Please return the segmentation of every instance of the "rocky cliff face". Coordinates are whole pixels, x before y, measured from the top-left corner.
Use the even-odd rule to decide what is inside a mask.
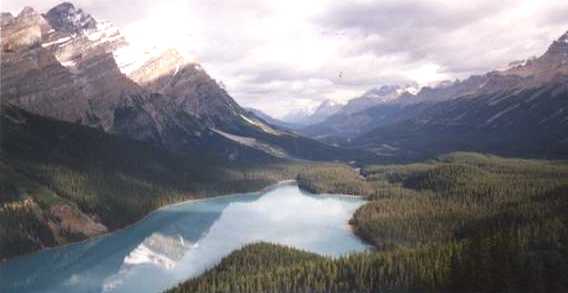
[[[156,57],[150,59],[137,69],[131,72],[128,76],[133,80],[150,92],[172,97],[179,108],[200,118],[210,127],[230,128],[236,118],[246,113],[242,109],[203,69],[199,64],[186,61],[176,50],[167,50]]]
[[[65,120],[73,121],[82,120],[84,116],[84,109],[88,106],[86,97],[81,90],[79,85],[75,83],[73,76],[57,59],[49,49],[41,45],[48,40],[48,35],[54,32],[45,18],[27,6],[17,17],[7,18],[2,22],[1,39],[2,48],[1,77],[3,102],[9,102],[34,112]],[[49,86],[51,91],[45,91]]]
[[[2,60],[1,64],[2,102],[11,104],[37,114],[71,122],[76,122],[158,145],[172,151],[181,152],[213,152],[231,159],[238,159],[240,154],[264,153],[257,158],[264,158],[266,153],[273,154],[275,150],[288,156],[286,149],[295,154],[301,154],[297,145],[307,143],[295,135],[274,129],[241,108],[222,87],[204,71],[200,65],[186,59],[174,50],[141,54],[131,47],[116,27],[109,23],[98,20],[70,3],[61,3],[43,15],[27,7],[16,17],[6,13],[2,14]],[[305,153],[310,158],[324,153],[330,155],[335,151],[326,146],[309,140]],[[241,142],[252,140],[255,144],[245,144]]]
[[[193,117],[191,123],[181,127],[192,128],[191,133],[201,132],[205,126],[230,129],[235,119],[242,120],[240,115],[245,113],[234,101],[199,65],[187,61],[173,49],[148,59],[137,60],[133,63],[125,64],[120,52],[128,48],[128,44],[117,28],[107,22],[98,21],[88,14],[69,3],[61,3],[43,15],[27,7],[16,18],[4,13],[2,19],[2,94],[6,101],[35,113],[63,120],[81,123],[128,135],[140,139],[152,141],[163,140],[160,136],[169,125],[163,121],[180,118],[183,112]],[[133,125],[125,125],[126,106],[142,111],[135,120],[128,120]],[[174,125],[183,125],[187,120],[168,123]]]
[[[503,74],[521,76],[526,78],[528,84],[525,86],[537,86],[550,81],[554,81],[562,78],[563,75],[568,75],[568,32],[567,32],[552,43],[544,54],[540,57],[527,60],[522,63],[503,72]]]
[[[113,127],[114,111],[123,100],[135,96],[148,97],[153,94],[159,94],[169,98],[180,109],[195,116],[211,127],[230,128],[233,119],[241,119],[240,115],[246,114],[230,96],[199,65],[188,61],[173,49],[145,58],[134,60],[124,60],[131,57],[132,53],[127,42],[116,27],[107,22],[97,21],[91,16],[69,3],[61,3],[42,16],[31,8],[26,8],[16,18],[6,13],[2,18],[2,44],[3,52],[2,69],[5,73],[2,77],[3,91],[8,101],[36,113],[70,121],[77,121],[109,130]]]
[[[120,73],[112,57],[112,50],[125,42],[116,29],[104,23],[97,24],[93,18],[76,9],[70,4],[64,3],[50,10],[46,15],[42,15],[30,8],[25,8],[18,16],[2,23],[2,93],[6,101],[36,113],[63,120],[100,126],[106,129],[110,128],[113,107],[121,96],[141,92],[141,88],[125,76]]]

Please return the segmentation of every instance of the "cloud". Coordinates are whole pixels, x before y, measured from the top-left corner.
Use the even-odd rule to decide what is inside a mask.
[[[433,30],[446,31],[450,29],[457,29],[478,20],[482,16],[496,8],[476,0],[474,6],[462,3],[452,2],[441,3],[421,1],[382,1],[380,2],[342,3],[330,9],[322,19],[323,23],[335,28],[348,29],[355,29],[367,34],[383,33],[394,34],[401,32],[418,30],[423,31]],[[421,37],[418,31],[414,37]]]
[[[214,78],[223,82],[232,96],[242,105],[257,107],[275,116],[280,116],[303,107],[311,107],[326,99],[345,100],[358,96],[371,87],[412,80],[424,83],[441,79],[465,78],[469,75],[482,73],[516,60],[542,54],[550,43],[568,30],[568,2],[551,0],[534,1],[528,0],[481,0],[468,2],[447,0],[348,0],[344,1],[322,0],[291,0],[287,1],[243,0],[210,1],[202,0],[136,1],[132,0],[77,0],[76,4],[97,18],[107,19],[119,26],[131,41],[162,46],[172,46],[195,58]],[[48,0],[27,0],[27,4],[16,1],[2,1],[2,9],[17,13],[26,4],[44,12],[59,2]]]
[[[438,65],[440,70],[451,76],[461,77],[485,71],[514,59],[542,53],[547,45],[555,38],[568,29],[568,19],[560,17],[565,15],[556,11],[567,11],[568,4],[559,5],[554,1],[509,1],[473,1],[466,3],[459,1],[392,1],[345,3],[334,6],[316,20],[321,25],[350,35],[355,44],[354,54],[370,52],[379,58],[387,56],[397,56],[401,61],[399,67],[403,71],[409,67],[421,68],[428,64]],[[544,19],[549,19],[548,26],[536,26]]]

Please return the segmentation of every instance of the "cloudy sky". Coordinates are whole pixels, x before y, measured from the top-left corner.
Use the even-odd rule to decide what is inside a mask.
[[[256,107],[278,117],[300,108],[314,107],[327,98],[345,102],[370,88],[379,85],[414,80],[424,84],[446,79],[462,78],[503,66],[512,61],[542,54],[550,43],[568,30],[568,1],[546,0],[486,0],[464,1],[442,0],[431,1],[335,0],[232,0],[222,1],[200,0],[76,0],[75,4],[92,14],[95,18],[108,20],[119,26],[130,42],[146,46],[174,47],[195,58],[215,79],[220,80],[235,99],[243,105]],[[1,10],[16,13],[27,4],[43,12],[61,1],[47,0],[3,0]]]

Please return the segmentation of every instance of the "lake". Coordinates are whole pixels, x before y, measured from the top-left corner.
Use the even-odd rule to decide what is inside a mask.
[[[360,198],[338,195],[314,195],[301,191],[295,183],[281,183],[261,192],[231,195],[198,201],[192,201],[166,207],[155,211],[142,221],[125,229],[92,240],[39,252],[34,254],[16,258],[0,265],[0,292],[161,292],[188,278],[197,276],[216,264],[225,256],[246,244],[261,241],[282,244],[333,257],[369,249],[351,231],[348,222],[355,210],[365,202]]]

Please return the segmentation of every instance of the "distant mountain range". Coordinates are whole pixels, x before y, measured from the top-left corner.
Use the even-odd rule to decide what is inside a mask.
[[[305,126],[315,124],[323,121],[340,110],[343,106],[342,104],[332,100],[323,100],[314,110],[304,109],[296,110],[289,113],[282,118],[282,120],[288,123]]]
[[[292,130],[299,129],[303,127],[303,125],[288,122],[275,118],[259,109],[249,107],[245,109],[252,115],[254,115],[258,118],[269,124],[278,128]]]
[[[416,94],[420,88],[415,82],[401,85],[386,85],[375,88],[369,90],[359,97],[352,99],[346,104],[337,108],[335,111],[323,119],[319,120],[300,130],[299,132],[305,135],[317,137],[324,140],[334,136],[345,137],[351,137],[371,129],[365,127],[374,118],[360,114],[366,110],[380,105],[386,107],[397,107],[403,103],[403,101],[408,99]]]
[[[380,156],[397,158],[416,159],[456,150],[470,150],[512,155],[544,157],[567,157],[568,150],[568,32],[551,44],[542,56],[512,63],[509,68],[472,76],[464,80],[442,82],[436,86],[423,88],[418,91],[401,90],[401,86],[387,86],[370,91],[361,97],[352,100],[343,108],[323,121],[299,130],[302,134],[330,143],[373,151]]]
[[[229,94],[196,63],[186,59],[174,49],[159,51],[152,50],[141,52],[132,48],[116,27],[107,22],[100,22],[84,11],[69,3],[61,3],[42,15],[28,6],[17,17],[5,12],[1,14],[2,53],[1,70],[2,102],[39,115],[99,128],[109,133],[117,134],[153,144],[174,152],[210,152],[229,160],[249,160],[263,157],[267,154],[273,157],[298,159],[330,160],[349,152],[271,126],[238,105]]]

